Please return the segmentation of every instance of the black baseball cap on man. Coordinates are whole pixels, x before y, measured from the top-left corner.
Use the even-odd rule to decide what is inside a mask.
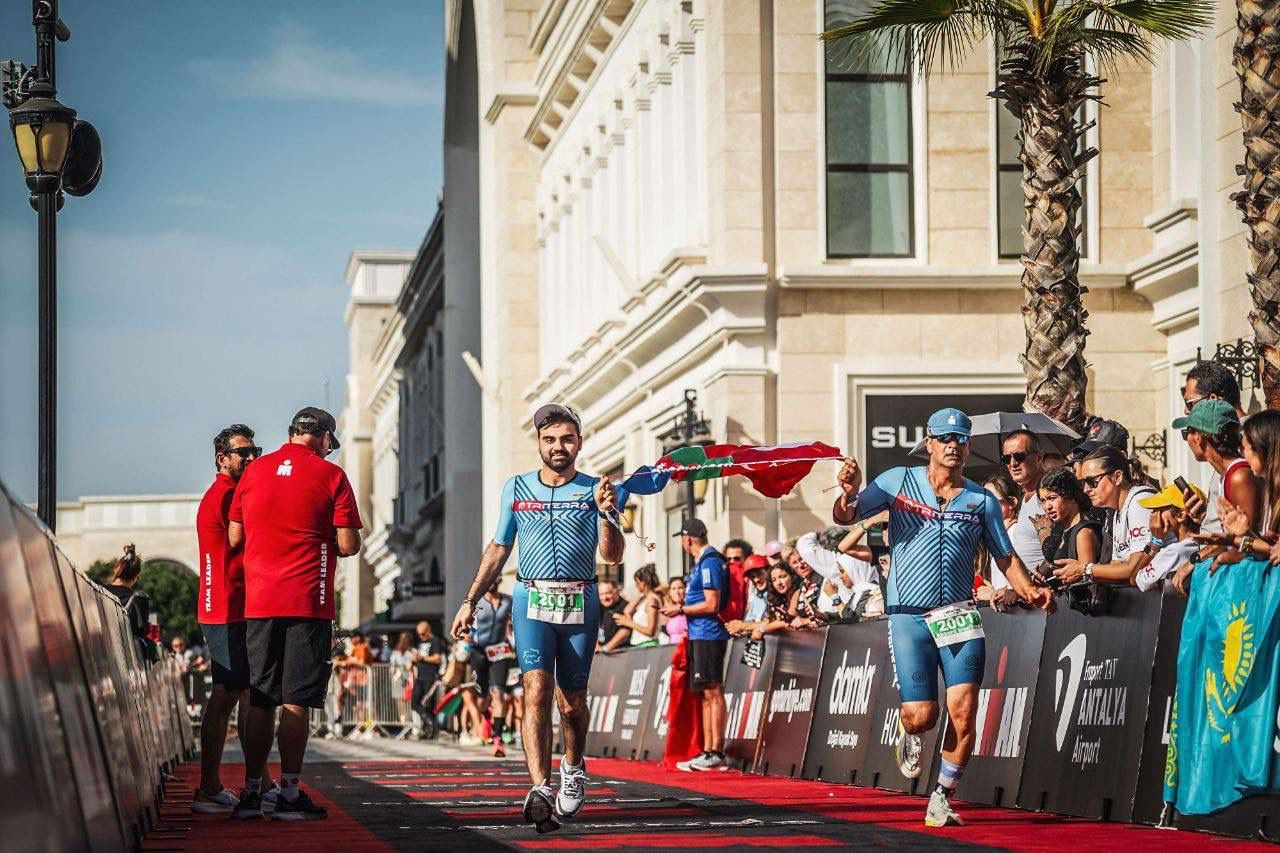
[[[673,534],[673,538],[686,535],[691,536],[697,539],[706,540],[707,536],[707,529],[705,523],[696,518],[691,518],[684,521],[679,531]]]
[[[1130,435],[1127,429],[1117,421],[1098,418],[1092,422],[1086,432],[1084,439],[1080,441],[1070,454],[1071,461],[1078,461],[1101,447],[1110,446],[1127,453],[1129,448]]]
[[[290,425],[290,429],[300,434],[322,434],[326,432],[330,433],[332,449],[336,450],[341,446],[336,433],[336,420],[330,413],[317,407],[305,407],[296,413]]]
[[[575,425],[579,434],[582,433],[581,419],[573,410],[566,406],[556,403],[548,403],[539,407],[534,414],[533,423],[536,432],[551,422],[562,422],[567,420]]]

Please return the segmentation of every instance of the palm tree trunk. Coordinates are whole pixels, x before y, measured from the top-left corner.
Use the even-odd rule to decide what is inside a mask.
[[[1237,0],[1238,34],[1233,54],[1233,65],[1241,80],[1242,100],[1236,106],[1242,117],[1245,163],[1237,169],[1244,177],[1244,189],[1232,195],[1249,229],[1250,264],[1248,278],[1254,307],[1249,316],[1261,359],[1262,386],[1267,408],[1280,409],[1280,5],[1271,0]]]
[[[1088,161],[1098,155],[1095,149],[1080,150],[1078,142],[1088,128],[1076,120],[1081,105],[1097,96],[1090,94],[1101,81],[1086,72],[1078,56],[1058,60],[1046,71],[1035,72],[1024,55],[1013,54],[1001,66],[1001,82],[992,95],[1003,100],[1020,122],[1019,138],[1025,208],[1023,270],[1025,350],[1020,359],[1027,381],[1026,409],[1039,411],[1072,426],[1080,426],[1084,421],[1087,378],[1084,351],[1088,332],[1082,295],[1088,290],[1078,282],[1081,195],[1077,187]]]

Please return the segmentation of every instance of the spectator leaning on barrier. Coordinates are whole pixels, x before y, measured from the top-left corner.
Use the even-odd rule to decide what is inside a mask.
[[[690,690],[701,694],[704,752],[688,761],[678,763],[678,769],[689,771],[723,770],[727,768],[723,747],[727,713],[723,691],[724,660],[729,634],[719,614],[728,592],[728,574],[724,559],[708,542],[706,525],[694,517],[686,520],[676,535],[680,537],[682,549],[694,559],[693,570],[689,578],[684,605],[668,605],[663,612],[670,616],[684,614],[688,617],[689,637],[689,670]]]
[[[1085,564],[1096,563],[1099,558],[1102,536],[1101,525],[1087,514],[1091,504],[1081,485],[1069,467],[1065,466],[1049,470],[1042,476],[1039,488],[1040,502],[1049,518],[1054,522],[1054,535],[1061,543],[1058,555],[1068,561],[1075,561]],[[1041,567],[1040,573],[1045,576],[1051,570]]]
[[[1039,439],[1035,434],[1025,430],[1018,430],[1006,436],[1002,443],[1001,462],[1014,482],[1022,491],[1021,505],[1016,523],[1007,531],[1016,553],[1028,571],[1044,563],[1043,542],[1051,532],[1052,523],[1044,514],[1037,491],[1040,479],[1044,472],[1043,455]]]
[[[683,605],[686,594],[686,584],[682,576],[670,580],[661,612],[663,621],[662,626],[663,635],[669,644],[678,644],[688,636],[688,627],[687,618],[679,609]],[[672,615],[668,615],[669,609],[676,612]]]
[[[879,517],[856,523],[852,528],[837,526],[828,528],[820,534],[814,531],[797,539],[796,549],[800,556],[821,578],[816,607],[821,618],[854,615],[845,613],[847,607],[867,606],[863,599],[880,592],[876,569],[871,562],[873,556],[870,549],[859,543],[869,528],[888,521],[886,513],[883,518]],[[878,611],[883,612],[882,599]]]
[[[1210,570],[1215,571],[1223,566],[1238,563],[1246,557],[1266,559],[1273,565],[1280,564],[1280,412],[1267,410],[1249,417],[1244,423],[1242,449],[1252,474],[1263,486],[1267,512],[1265,517],[1250,518],[1245,508],[1225,498],[1218,502],[1223,531],[1219,533],[1201,533],[1197,538],[1206,545],[1223,546],[1227,549],[1216,555]],[[1190,571],[1185,565],[1175,575],[1174,586],[1185,594],[1189,591]],[[1207,402],[1218,401],[1208,401],[1195,404],[1191,417]]]
[[[1156,490],[1136,481],[1132,460],[1115,447],[1103,445],[1090,452],[1080,464],[1080,482],[1094,506],[1113,510],[1107,516],[1108,529],[1104,529],[1103,538],[1111,543],[1111,561],[1092,563],[1079,560],[1059,559],[1054,575],[1067,585],[1082,581],[1104,583],[1131,584],[1138,572],[1149,562],[1157,549],[1150,547],[1151,533],[1149,526],[1151,510],[1142,503],[1142,499],[1155,495]]]
[[[629,646],[631,630],[620,625],[616,619],[625,613],[628,603],[621,595],[616,583],[611,580],[601,580],[598,584],[599,605],[600,609],[599,635],[595,651],[607,654]]]
[[[1160,582],[1174,574],[1179,567],[1198,561],[1200,543],[1193,537],[1200,530],[1185,509],[1187,496],[1177,484],[1171,483],[1158,493],[1141,499],[1140,504],[1151,512],[1149,521],[1151,540],[1146,550],[1154,555],[1148,563],[1137,571],[1133,579],[1133,584],[1143,591],[1158,589]],[[1202,501],[1206,494],[1196,486],[1190,484],[1187,490]]]
[[[143,660],[154,663],[158,658],[158,651],[155,644],[150,638],[150,597],[142,590],[137,588],[141,578],[143,563],[132,543],[124,546],[124,554],[115,563],[111,583],[105,588],[116,597],[124,608],[129,626],[139,652]]]
[[[1259,521],[1263,505],[1263,482],[1252,472],[1248,463],[1243,457],[1239,417],[1230,401],[1215,399],[1201,399],[1195,403],[1188,415],[1173,420],[1172,427],[1180,432],[1197,461],[1207,462],[1213,470],[1204,502],[1194,498],[1187,500],[1187,510],[1200,524],[1202,534],[1223,533],[1220,511],[1220,498],[1241,509],[1247,517],[1251,527]]]
[[[741,619],[745,608],[747,592],[747,583],[745,579],[745,559],[754,553],[753,548],[746,540],[735,538],[728,541],[721,550],[726,562],[729,575],[729,585],[728,596],[721,610],[721,616],[725,622]]]
[[[785,546],[784,557],[797,581],[799,594],[796,600],[796,614],[792,623],[793,627],[806,627],[822,623],[822,618],[818,608],[818,599],[821,594],[821,578],[801,555],[797,547],[798,539],[789,539]]]
[[[762,625],[768,611],[768,600],[769,568],[768,560],[764,555],[754,554],[744,560],[745,578],[748,586],[746,606],[741,620],[726,621],[726,629],[732,634],[737,635],[751,632],[754,628]]]
[[[289,425],[289,442],[251,465],[239,481],[230,511],[229,540],[233,547],[244,545],[246,634],[250,669],[251,708],[243,738],[246,762],[246,787],[232,816],[243,819],[261,818],[261,779],[271,747],[275,708],[283,706],[277,735],[281,764],[281,793],[272,817],[278,820],[314,820],[328,816],[299,786],[309,731],[308,708],[323,708],[331,670],[332,625],[335,614],[333,579],[338,558],[359,554],[361,521],[352,489],[344,471],[323,458],[339,447],[334,418],[326,411],[308,406],[297,413]]]
[[[630,630],[630,646],[644,646],[653,645],[658,642],[659,612],[662,602],[657,592],[658,582],[655,566],[647,564],[634,571],[633,578],[637,591],[637,597],[627,605],[623,613],[612,617],[618,627]]]

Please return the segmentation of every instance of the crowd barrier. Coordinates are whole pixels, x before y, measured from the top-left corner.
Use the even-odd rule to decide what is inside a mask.
[[[134,850],[157,819],[163,773],[194,753],[194,735],[188,719],[180,667],[170,655],[151,666],[142,659],[118,600],[71,566],[46,529],[0,485],[0,795],[9,806],[0,811],[0,836],[5,850]]]
[[[1115,589],[1108,613],[1092,617],[1064,607],[1048,617],[1040,611],[983,612],[988,660],[979,696],[975,749],[956,796],[965,801],[1107,820],[1155,823],[1159,820],[1169,718],[1185,599],[1168,589],[1161,594]],[[769,636],[762,640],[733,639],[727,654],[724,687],[728,712],[725,753],[733,765],[745,771],[883,788],[915,794],[933,789],[946,713],[925,741],[923,774],[909,781],[898,772],[894,755],[899,701],[888,648],[885,619]],[[657,647],[596,656],[589,686],[590,720],[589,755],[653,760],[662,756],[672,647]],[[1280,797],[1251,797],[1212,817],[1177,817],[1178,826],[1242,836],[1275,835],[1280,828]]]
[[[313,709],[311,713],[312,734],[325,731],[349,738],[383,736],[399,738],[406,737],[416,723],[410,699],[410,674],[404,667],[387,663],[376,663],[366,666],[344,665],[336,669],[329,683],[324,709]]]

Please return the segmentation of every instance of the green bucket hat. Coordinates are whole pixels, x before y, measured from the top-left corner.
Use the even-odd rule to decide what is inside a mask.
[[[1238,426],[1240,422],[1233,406],[1224,400],[1214,399],[1202,399],[1196,403],[1188,415],[1176,419],[1171,423],[1174,429],[1190,429],[1204,434],[1215,435],[1221,434],[1230,424]]]

